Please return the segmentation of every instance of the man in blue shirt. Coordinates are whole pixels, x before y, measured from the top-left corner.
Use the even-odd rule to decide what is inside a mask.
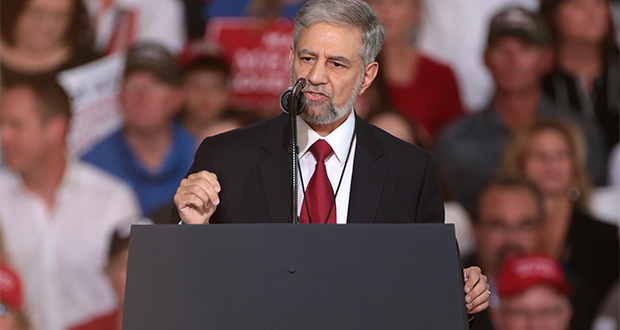
[[[184,177],[192,162],[195,149],[194,138],[179,124],[172,120],[182,106],[183,98],[180,88],[181,75],[176,65],[174,56],[163,46],[151,43],[138,43],[128,50],[126,67],[120,94],[121,109],[124,120],[124,126],[105,139],[84,155],[83,159],[117,176],[131,185],[139,198],[143,214],[147,216],[161,206],[170,203],[180,182]]]

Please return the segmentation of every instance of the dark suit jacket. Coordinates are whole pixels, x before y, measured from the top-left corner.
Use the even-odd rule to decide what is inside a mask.
[[[291,169],[288,149],[290,133],[288,115],[284,115],[213,137],[205,139],[200,146],[188,175],[205,169],[216,174],[221,185],[220,204],[209,223],[238,223],[291,222]],[[438,180],[437,167],[434,157],[428,152],[402,141],[356,117],[357,144],[355,152],[347,223],[442,223],[444,219],[443,200]],[[170,223],[178,223],[180,219],[175,208]]]

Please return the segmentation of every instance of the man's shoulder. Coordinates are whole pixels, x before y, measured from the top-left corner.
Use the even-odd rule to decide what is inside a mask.
[[[0,190],[3,194],[8,193],[16,188],[20,184],[21,180],[19,176],[15,173],[6,167],[2,167],[0,170]]]
[[[447,142],[454,143],[458,143],[470,139],[474,139],[484,134],[495,122],[492,111],[495,111],[492,109],[486,109],[473,113],[471,113],[462,118],[461,118],[450,124],[440,132],[437,138],[437,143]]]
[[[91,192],[113,194],[131,194],[132,190],[130,186],[122,180],[92,164],[82,161],[77,160],[71,162],[69,165],[69,174],[72,181],[83,187],[85,192]]]
[[[175,146],[194,146],[196,142],[192,134],[180,123],[175,121],[173,124],[173,130],[174,140]]]
[[[118,139],[122,138],[120,129],[112,133],[97,143],[88,150],[81,158],[86,161],[92,163],[98,165],[103,162],[108,162],[111,160],[111,156],[118,154],[119,150],[117,146]]]
[[[421,64],[429,71],[427,72],[437,75],[441,78],[446,78],[446,77],[454,79],[454,75],[453,71],[451,67],[447,62],[443,62],[440,60],[432,56],[425,53],[420,54],[420,60]]]

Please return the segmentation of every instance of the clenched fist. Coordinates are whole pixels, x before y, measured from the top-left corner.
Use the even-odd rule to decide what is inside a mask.
[[[184,224],[206,224],[215,211],[220,201],[218,193],[222,190],[215,174],[207,171],[200,172],[191,174],[187,178],[182,180],[178,189],[174,197],[174,201],[181,219]]]

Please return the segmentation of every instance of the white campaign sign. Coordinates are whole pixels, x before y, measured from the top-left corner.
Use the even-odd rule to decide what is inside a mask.
[[[119,52],[82,66],[61,72],[58,76],[58,81],[65,89],[71,99],[72,105],[73,117],[68,138],[68,156],[73,157],[79,157],[86,152],[94,145],[121,126],[122,120],[119,110],[118,95],[122,81],[125,62],[125,52]]]

